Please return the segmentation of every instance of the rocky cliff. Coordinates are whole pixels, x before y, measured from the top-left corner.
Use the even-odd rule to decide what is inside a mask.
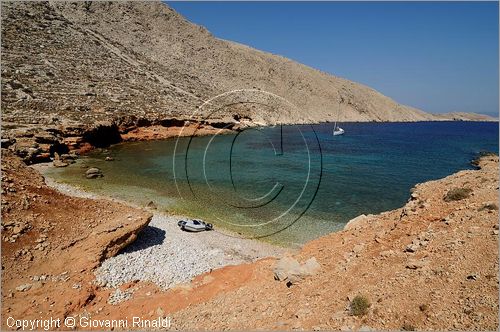
[[[43,178],[37,171],[27,166],[2,148],[1,181],[1,223],[2,301],[5,305],[2,309],[2,315],[6,317],[19,314],[29,319],[61,318],[89,303],[95,296],[96,289],[93,272],[103,260],[115,255],[122,249],[135,240],[137,236],[149,223],[152,217],[151,213],[110,201],[71,197],[48,187]],[[6,320],[2,320],[2,330],[7,330]]]
[[[463,121],[498,121],[498,117],[496,118],[490,117],[492,116],[481,114],[475,113],[453,112],[449,112],[451,113],[436,114],[436,117],[440,118],[444,120]]]

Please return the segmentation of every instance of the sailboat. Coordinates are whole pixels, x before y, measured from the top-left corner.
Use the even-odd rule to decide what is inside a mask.
[[[334,136],[343,135],[345,131],[340,127],[337,125],[338,115],[334,125],[333,134]]]
[[[339,128],[336,124],[333,131],[333,134],[334,136],[343,135],[345,131],[340,126]]]

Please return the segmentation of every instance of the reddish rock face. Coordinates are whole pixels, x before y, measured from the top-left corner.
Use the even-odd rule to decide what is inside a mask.
[[[33,169],[28,167],[18,158],[2,150],[2,289],[3,315],[31,317],[58,316],[62,317],[72,312],[77,312],[95,296],[95,287],[92,283],[94,276],[92,271],[103,260],[116,254],[135,239],[137,235],[150,221],[151,215],[143,211],[112,202],[69,197],[47,187],[42,177]],[[1,326],[6,329],[4,320]],[[77,289],[74,285],[80,285]]]

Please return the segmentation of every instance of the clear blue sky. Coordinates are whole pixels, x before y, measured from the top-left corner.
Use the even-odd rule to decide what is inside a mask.
[[[258,49],[287,57],[326,72],[368,85],[402,103],[435,113],[458,111],[498,114],[499,101],[498,28],[498,2],[382,2],[376,3],[354,2],[166,2],[189,20],[205,27],[217,37],[242,43]]]

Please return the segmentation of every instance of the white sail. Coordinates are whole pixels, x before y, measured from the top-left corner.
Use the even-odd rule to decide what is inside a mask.
[[[344,134],[345,131],[341,128],[337,126],[337,123],[340,111],[340,106],[338,109],[337,116],[335,120],[333,132],[333,135],[336,136]]]

